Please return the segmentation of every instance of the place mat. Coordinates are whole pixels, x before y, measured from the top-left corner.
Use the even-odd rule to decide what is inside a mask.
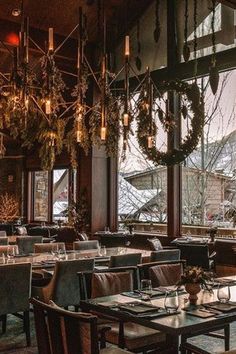
[[[205,306],[203,307],[210,308],[220,311],[224,313],[226,312],[226,313],[231,311],[235,311],[236,309],[236,302],[231,302],[231,301],[227,303],[221,303],[218,301],[217,301],[209,303],[203,305]]]
[[[206,318],[213,317],[217,314],[213,312],[211,312],[206,310],[206,311],[203,309],[196,309],[194,310],[186,310],[186,314],[197,317],[202,318]]]
[[[145,291],[141,292],[143,291],[136,290],[128,292],[123,292],[122,295],[134,298],[142,299],[143,296],[147,295],[151,297],[153,300],[153,298],[157,298],[161,296],[165,295],[166,291],[162,291],[153,289],[152,291],[146,293]]]
[[[121,311],[123,310],[132,314],[138,315],[147,313],[152,312],[157,312],[160,308],[156,306],[149,304],[141,302],[129,302],[131,303],[127,303],[118,305],[118,306]]]

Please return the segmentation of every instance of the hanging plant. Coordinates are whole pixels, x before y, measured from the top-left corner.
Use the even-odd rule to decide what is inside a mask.
[[[174,91],[179,94],[186,97],[189,102],[189,109],[192,114],[191,126],[188,133],[180,144],[178,149],[169,150],[165,152],[159,150],[153,145],[150,149],[148,146],[149,126],[154,123],[150,119],[150,117],[142,103],[139,106],[139,110],[137,118],[137,125],[138,123],[137,134],[138,142],[142,151],[147,157],[151,161],[158,165],[174,165],[183,162],[189,154],[191,154],[197,146],[200,138],[201,137],[204,124],[204,114],[203,103],[200,99],[200,93],[196,83],[190,84],[180,81],[169,81],[171,82],[166,82],[160,85],[159,90],[162,96],[165,93],[169,91]]]
[[[211,22],[212,36],[212,53],[211,64],[209,72],[209,80],[211,89],[213,94],[215,95],[217,91],[219,83],[219,72],[216,65],[216,49],[215,30],[215,17],[216,1],[214,0],[212,0],[212,18]]]
[[[184,18],[185,16],[184,34],[184,40],[183,53],[183,57],[185,62],[188,62],[190,57],[190,49],[188,43],[188,0],[185,0],[185,13]]]
[[[155,28],[153,34],[155,42],[158,43],[160,37],[161,29],[159,17],[160,0],[156,0],[155,7]]]

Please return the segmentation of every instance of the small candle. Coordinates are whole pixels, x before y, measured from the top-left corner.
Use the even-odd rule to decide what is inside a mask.
[[[123,125],[127,127],[129,124],[129,115],[126,113],[124,113],[123,118]]]
[[[53,28],[49,28],[48,39],[48,44],[49,42],[48,47],[49,51],[53,51],[54,49],[54,43],[53,32]]]
[[[45,103],[45,110],[46,114],[49,114],[47,115],[51,114],[51,102],[48,98]]]
[[[106,140],[106,127],[102,127],[101,130],[101,139],[102,141]]]
[[[25,107],[28,112],[29,105],[29,101],[28,96],[25,100]]]
[[[77,143],[80,143],[82,139],[82,131],[81,130],[77,130],[76,134],[77,138]]]
[[[77,61],[77,69],[80,69],[80,48],[78,47]]]
[[[153,137],[152,136],[148,136],[148,147],[149,149],[153,147]]]
[[[130,54],[130,47],[129,36],[127,36],[129,35],[125,36],[125,56],[129,56]]]

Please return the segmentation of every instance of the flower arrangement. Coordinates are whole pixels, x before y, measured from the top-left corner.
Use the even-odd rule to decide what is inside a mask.
[[[178,284],[178,285],[195,284],[202,284],[206,286],[207,286],[207,280],[208,282],[211,278],[210,274],[206,272],[200,267],[195,266],[191,267],[189,266],[190,267],[186,267],[182,276]]]

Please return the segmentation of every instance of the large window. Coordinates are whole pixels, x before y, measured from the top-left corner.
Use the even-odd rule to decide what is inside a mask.
[[[48,206],[49,198],[48,177],[48,172],[46,171],[37,171],[33,173],[33,217],[35,221],[48,221]]]
[[[183,211],[182,220],[184,224],[213,225],[223,227],[233,227],[236,213],[236,184],[235,180],[236,162],[236,114],[235,110],[236,96],[236,92],[234,88],[236,77],[236,69],[228,72],[220,74],[220,81],[217,94],[213,95],[209,86],[209,78],[207,77],[198,80],[198,84],[204,94],[206,123],[204,129],[201,141],[198,147],[187,159],[183,168],[182,209]],[[182,124],[189,124],[187,121]]]
[[[57,170],[53,170],[53,221],[62,220],[64,221],[68,219],[64,215],[65,210],[68,208],[68,203],[69,197],[68,193],[69,187],[69,170],[67,169],[59,169]]]

